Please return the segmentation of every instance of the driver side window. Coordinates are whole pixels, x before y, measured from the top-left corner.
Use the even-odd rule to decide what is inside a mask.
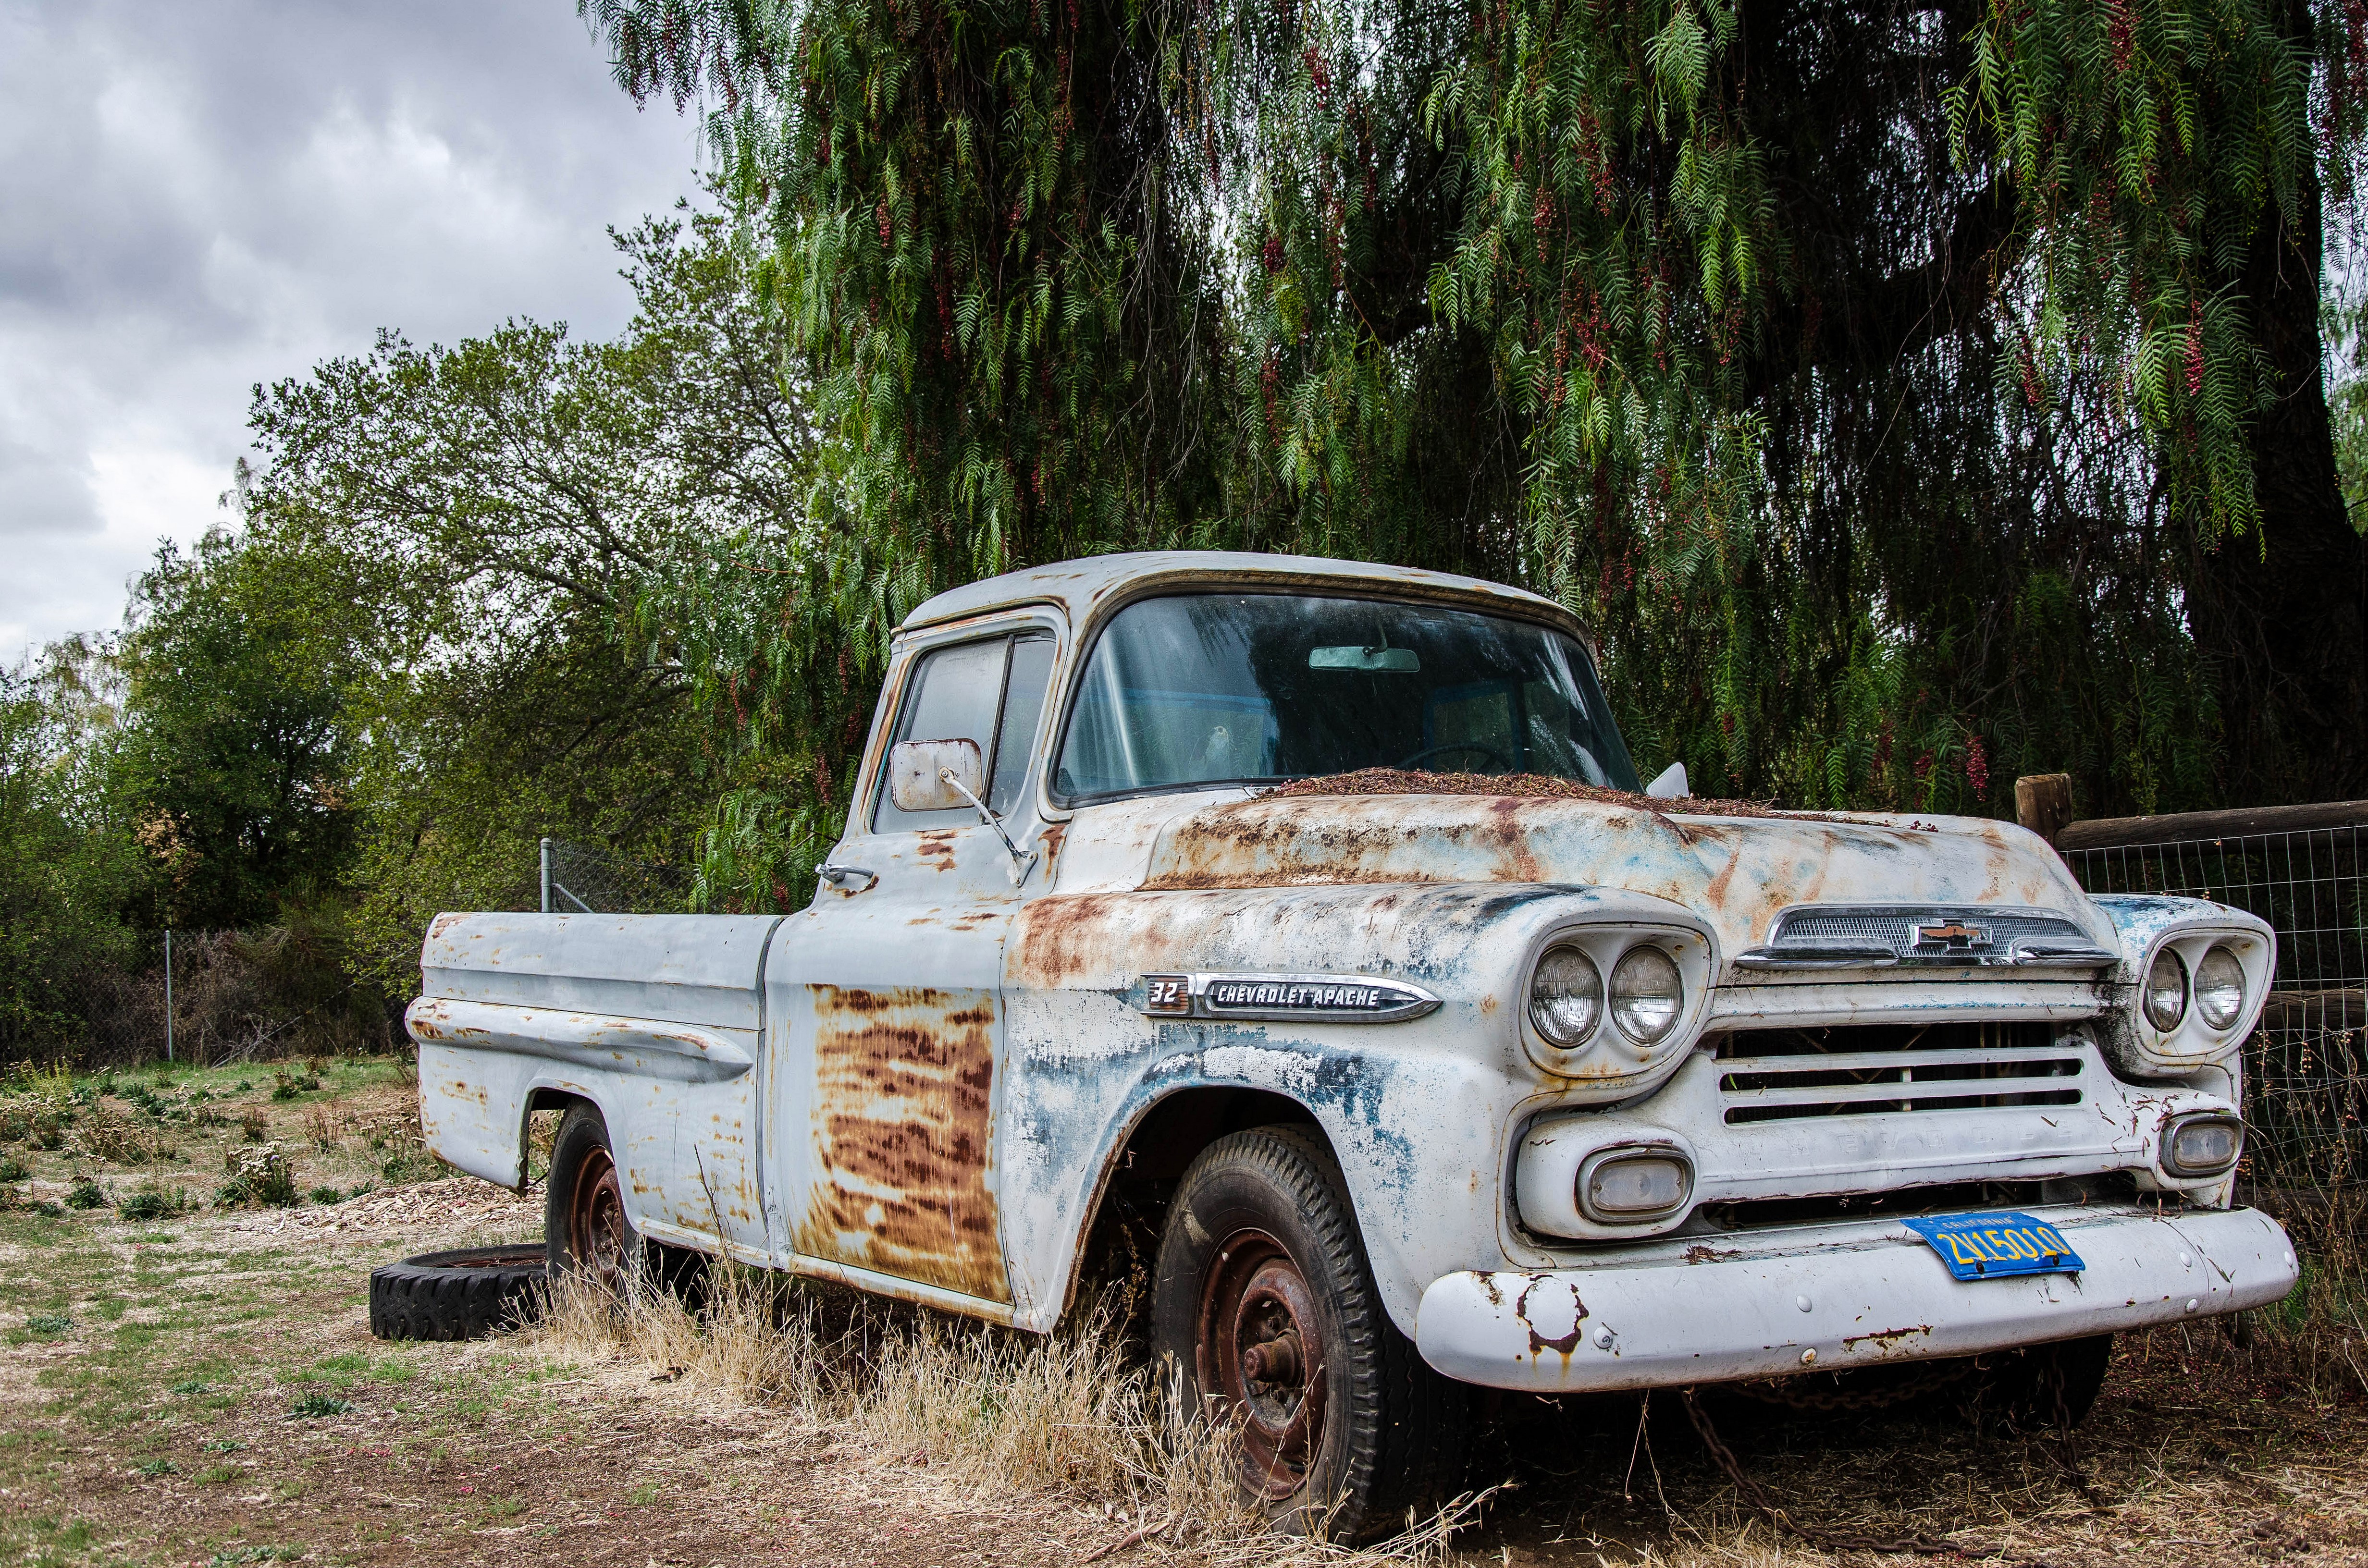
[[[1024,772],[1044,701],[1054,644],[1049,634],[1023,633],[941,647],[922,656],[913,673],[891,741],[893,744],[911,741],[971,740],[978,748],[989,778],[988,804],[999,814],[1007,814],[1022,801]],[[974,825],[978,813],[967,806],[949,811],[903,812],[891,800],[882,778],[871,824],[876,834]]]

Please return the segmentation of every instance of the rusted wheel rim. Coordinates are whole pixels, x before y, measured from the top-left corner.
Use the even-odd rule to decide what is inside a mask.
[[[622,1283],[630,1233],[614,1160],[606,1147],[594,1147],[585,1154],[572,1195],[567,1234],[571,1260],[612,1290]]]
[[[1303,1273],[1281,1243],[1262,1231],[1234,1233],[1221,1247],[1202,1290],[1196,1346],[1201,1389],[1218,1397],[1221,1417],[1238,1428],[1242,1449],[1241,1478],[1246,1488],[1265,1501],[1279,1501],[1301,1490],[1321,1441],[1326,1352],[1312,1291]]]

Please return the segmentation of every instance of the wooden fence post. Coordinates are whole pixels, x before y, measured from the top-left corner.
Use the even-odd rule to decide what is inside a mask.
[[[2068,772],[2019,777],[2014,783],[2018,822],[2053,844],[2061,829],[2074,819],[2071,778]]]

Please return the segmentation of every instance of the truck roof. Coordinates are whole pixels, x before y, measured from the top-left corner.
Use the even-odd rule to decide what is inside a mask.
[[[1099,607],[1153,584],[1214,586],[1231,583],[1303,586],[1314,591],[1359,587],[1431,597],[1485,601],[1531,619],[1548,619],[1584,637],[1585,630],[1563,606],[1532,592],[1485,580],[1424,570],[1326,558],[1245,551],[1170,551],[1110,553],[1009,573],[962,585],[928,599],[908,614],[898,630],[906,631],[1025,604],[1053,603],[1065,608],[1073,624],[1083,624]]]

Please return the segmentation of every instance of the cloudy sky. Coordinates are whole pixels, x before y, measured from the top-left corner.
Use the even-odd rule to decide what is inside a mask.
[[[513,315],[566,321],[580,335],[613,333],[631,309],[603,226],[629,223],[694,190],[700,150],[693,124],[660,105],[640,113],[607,76],[606,53],[562,0],[0,0],[0,665],[67,631],[110,629],[120,620],[126,584],[165,536],[188,540],[225,516],[216,505],[242,452],[252,385],[302,373],[321,358],[367,349],[381,325],[448,344]]]

